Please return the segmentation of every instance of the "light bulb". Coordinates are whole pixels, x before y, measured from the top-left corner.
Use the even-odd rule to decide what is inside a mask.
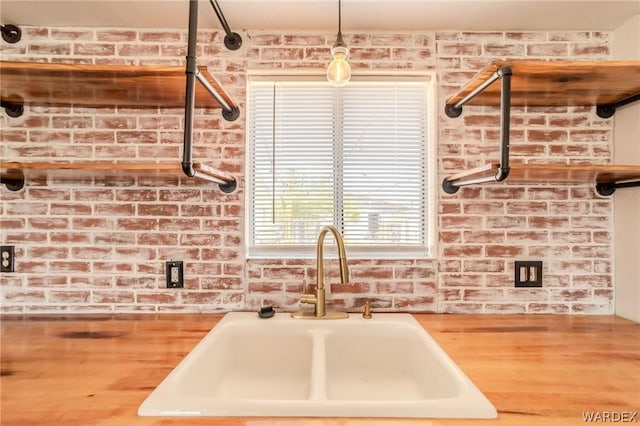
[[[331,85],[338,87],[346,85],[349,81],[351,77],[351,67],[347,61],[348,53],[348,49],[346,46],[336,45],[330,50],[333,58],[327,69],[327,78]]]

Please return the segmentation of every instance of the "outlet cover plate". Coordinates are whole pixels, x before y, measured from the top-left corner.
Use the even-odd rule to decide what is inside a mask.
[[[542,261],[515,261],[515,287],[542,287]]]
[[[15,246],[0,246],[0,272],[15,272]]]
[[[184,288],[184,282],[183,261],[166,261],[166,282],[167,288]]]

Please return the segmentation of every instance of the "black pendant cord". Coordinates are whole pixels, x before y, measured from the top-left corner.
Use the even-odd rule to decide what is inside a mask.
[[[344,42],[341,30],[341,0],[339,0],[338,22],[338,32],[336,40],[334,47],[339,46],[347,46]]]

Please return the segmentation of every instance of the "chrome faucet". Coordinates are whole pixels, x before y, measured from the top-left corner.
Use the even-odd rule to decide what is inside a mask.
[[[322,228],[317,239],[317,265],[316,269],[317,279],[317,285],[314,293],[302,293],[300,299],[300,303],[313,304],[314,308],[313,312],[303,310],[292,313],[292,317],[297,318],[322,319],[337,319],[348,318],[348,313],[336,311],[326,311],[326,305],[324,279],[323,250],[324,240],[327,233],[331,232],[335,239],[338,251],[341,281],[343,284],[349,282],[347,262],[344,241],[337,228],[331,225]]]

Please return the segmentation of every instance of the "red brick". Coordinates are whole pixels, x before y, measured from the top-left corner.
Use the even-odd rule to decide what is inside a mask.
[[[260,57],[264,60],[299,60],[303,59],[304,55],[304,50],[300,48],[290,48],[292,47],[284,48],[275,48],[268,47],[260,49]]]
[[[159,45],[153,44],[138,45],[134,44],[123,44],[118,48],[117,53],[120,56],[124,57],[131,56],[140,57],[159,56],[160,52],[160,48]]]
[[[97,30],[96,33],[97,40],[102,41],[116,42],[131,41],[136,40],[137,36],[136,32],[132,30]]]
[[[463,261],[463,270],[466,272],[500,272],[504,271],[504,262],[500,260],[486,259],[484,260],[467,260]]]
[[[144,304],[174,304],[177,302],[177,298],[178,294],[174,292],[170,293],[164,292],[156,292],[147,294],[138,292],[136,298],[137,303]]]
[[[135,302],[135,296],[133,292],[129,291],[103,291],[97,290],[92,292],[92,302],[97,303],[113,304],[114,303],[124,304],[125,303],[130,304]]]
[[[526,312],[526,306],[522,304],[508,303],[487,303],[485,306],[485,313],[492,314],[518,314]]]
[[[253,45],[278,45],[282,44],[282,36],[274,34],[252,34],[251,41]]]
[[[474,229],[481,228],[482,218],[478,216],[444,216],[440,218],[440,220],[442,229],[451,229],[455,228],[466,229]]]
[[[556,301],[579,301],[592,300],[592,295],[591,290],[585,289],[571,289],[573,290],[565,289],[557,290],[553,288],[550,292],[550,299]]]
[[[609,46],[589,43],[577,43],[571,46],[571,54],[575,56],[598,56],[600,57],[605,56],[609,56],[611,52]]]
[[[203,229],[216,229],[217,232],[221,232],[223,230],[219,230],[214,227],[209,227],[205,224],[204,228],[202,228],[198,219],[187,218],[173,219],[168,219],[161,217],[158,220],[158,229],[165,231],[200,231]]]
[[[186,291],[182,293],[182,297],[183,303],[190,304],[204,304],[214,306],[223,305],[223,293],[220,291],[202,291],[198,292],[194,291]]]
[[[532,313],[537,313],[560,314],[566,314],[570,313],[570,308],[568,304],[558,303],[531,303],[527,305],[527,312]]]
[[[451,246],[443,247],[442,252],[442,256],[447,257],[462,257],[481,256],[483,252],[483,246],[463,245],[458,245],[456,246]]]
[[[86,288],[91,287],[95,289],[98,288],[111,288],[113,285],[113,280],[109,277],[97,277],[93,278],[85,277],[78,277],[74,276],[69,278],[70,287],[74,287],[86,289]]]
[[[601,287],[613,287],[612,277],[609,275],[594,275],[590,274],[588,275],[574,275],[572,278],[572,284],[575,286],[596,288]]]
[[[115,53],[115,46],[111,44],[103,43],[76,43],[73,48],[73,52],[77,55],[98,56],[113,56]]]
[[[178,205],[157,204],[138,204],[138,214],[142,216],[178,216]]]
[[[508,246],[494,245],[490,245],[485,247],[485,253],[487,257],[505,257],[509,258],[522,255],[526,253],[526,248],[522,246],[514,246],[510,245]]]
[[[604,313],[612,314],[613,310],[612,301],[606,303],[573,303],[571,306],[571,313],[591,314]]]
[[[48,259],[67,259],[69,252],[68,248],[64,247],[33,247],[29,249],[29,256],[33,258]]]
[[[158,136],[156,132],[147,131],[121,130],[117,130],[116,133],[116,142],[124,144],[153,144],[158,143]]]
[[[47,230],[60,229],[65,229],[69,227],[69,219],[65,218],[29,218],[28,221],[29,227],[35,229],[43,229]],[[18,223],[13,223],[14,227],[11,223],[3,221],[0,225],[1,228],[5,230],[14,228],[19,228],[24,227]]]
[[[461,286],[465,287],[472,286],[479,286],[483,281],[482,275],[476,274],[455,275],[449,274],[441,274],[441,285],[446,286],[444,287],[452,286],[456,287]]]
[[[215,289],[216,290],[243,290],[243,285],[241,277],[207,277],[200,279],[200,286],[202,289],[209,290]]]
[[[477,43],[459,43],[440,42],[438,45],[438,55],[465,56],[477,56],[482,54],[482,45]]]
[[[118,232],[94,232],[93,238],[93,242],[98,245],[101,244],[135,244],[135,237],[132,233]]]
[[[71,290],[67,291],[63,290],[51,290],[49,297],[49,301],[54,303],[61,302],[66,304],[69,303],[86,303],[90,301],[90,297],[91,293],[88,291],[79,291]]]
[[[527,46],[527,50],[526,54],[529,56],[566,56],[568,53],[568,48],[567,44],[561,43],[556,44],[531,44]]]
[[[69,55],[71,52],[71,45],[67,43],[46,43],[30,43],[28,47],[29,53],[33,55]]]
[[[37,200],[70,200],[70,191],[66,190],[56,190],[49,188],[44,189],[32,188],[28,188],[30,198]]]
[[[87,233],[67,232],[56,232],[50,234],[50,239],[52,243],[64,243],[69,244],[81,243],[88,244],[92,242],[90,237]]]
[[[436,312],[436,307],[434,297],[430,296],[419,296],[401,297],[395,296],[393,299],[393,304],[394,308],[400,310],[404,310],[414,312]]]
[[[22,303],[45,302],[45,295],[44,291],[38,290],[15,290],[7,289],[4,293],[4,300],[17,303]]]
[[[72,134],[68,131],[57,131],[59,130],[52,131],[46,130],[48,131],[31,131],[29,140],[32,142],[38,142],[47,143],[45,142],[62,144],[63,143],[70,143]]]
[[[566,131],[556,130],[546,131],[548,130],[527,130],[527,140],[530,142],[566,142],[568,139],[568,135]]]
[[[79,131],[74,131],[73,136],[73,141],[76,143],[92,143],[94,144],[105,143],[107,144],[115,142],[115,132],[111,130],[112,131],[81,130]],[[96,152],[103,151],[108,148],[113,148],[109,146],[107,147],[96,147]]]
[[[31,232],[11,233],[7,233],[5,230],[4,234],[5,242],[9,244],[14,243],[46,243],[47,239],[47,234],[43,232]]]
[[[92,212],[91,206],[89,205],[74,203],[52,203],[50,207],[50,213],[53,215],[90,215]]]
[[[481,303],[452,303],[450,304],[446,304],[444,308],[444,313],[464,314],[479,313],[483,312],[483,307]]]
[[[434,55],[431,49],[417,48],[393,48],[391,52],[391,56],[393,60],[419,61],[431,59]]]
[[[283,292],[284,288],[282,282],[248,282],[248,291],[251,293],[279,293]]]
[[[568,227],[570,222],[568,217],[539,217],[533,216],[528,219],[528,223],[530,228],[559,228]]]
[[[116,278],[116,288],[134,288],[138,289],[143,288],[152,289],[157,288],[156,283],[154,278],[144,277],[140,277],[122,276]]]
[[[181,234],[179,237],[179,244],[183,246],[205,246],[209,247],[221,245],[221,235],[214,233],[197,233],[193,234]]]
[[[179,259],[200,260],[200,249],[196,247],[173,248],[169,247],[160,246],[158,249],[158,258],[175,259]],[[204,253],[205,251],[203,248],[203,258],[209,260],[222,261],[223,259],[210,256],[207,256],[208,253]]]

